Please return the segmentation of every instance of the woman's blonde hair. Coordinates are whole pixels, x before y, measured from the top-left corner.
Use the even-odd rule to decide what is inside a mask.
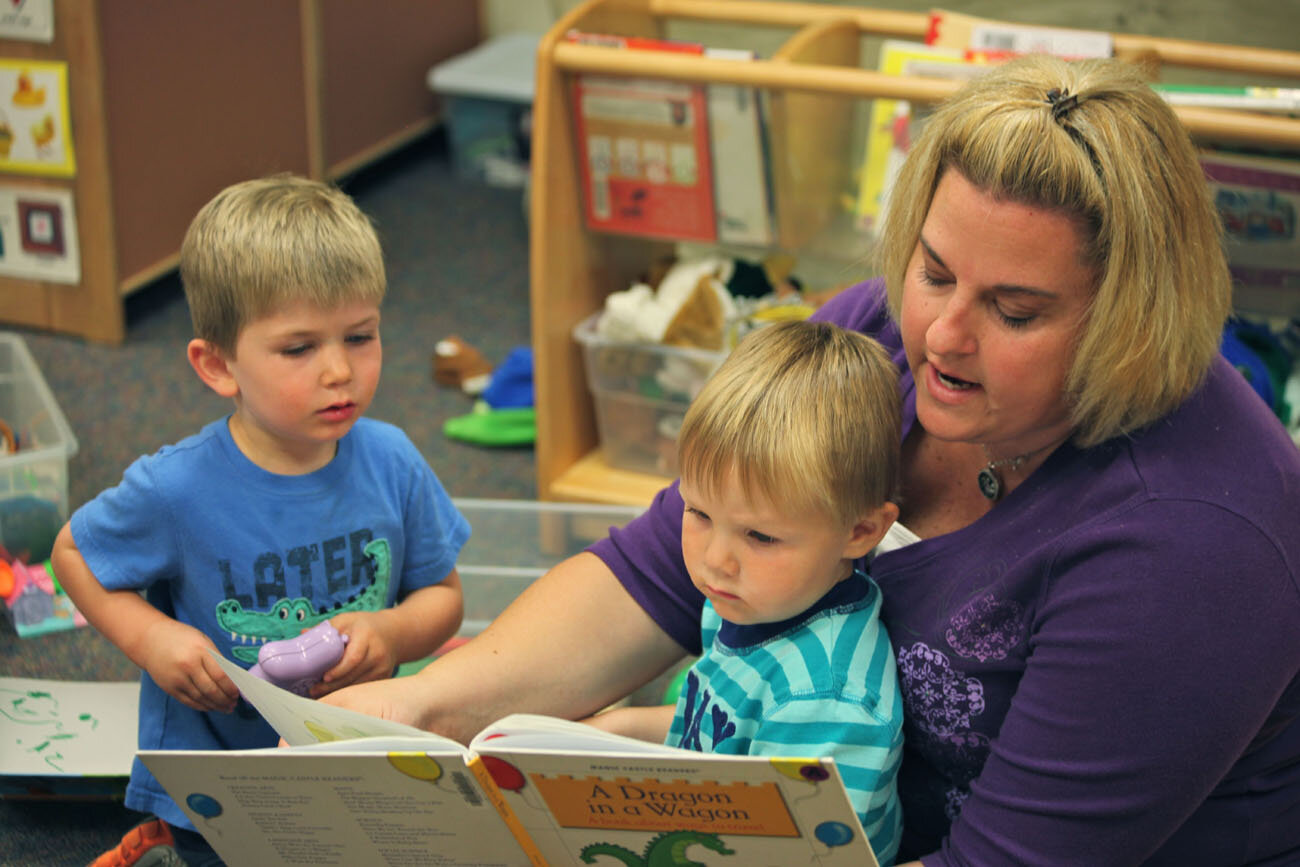
[[[746,336],[690,403],[677,440],[681,477],[715,494],[731,472],[748,498],[760,496],[789,514],[822,513],[846,527],[895,497],[899,485],[900,403],[897,386],[898,371],[883,348],[873,339],[825,322],[791,321],[766,326]]]
[[[332,186],[286,173],[229,185],[202,207],[190,225],[181,247],[180,272],[196,336],[231,354],[243,326],[292,302],[305,301],[327,308],[354,301],[381,303],[387,287],[381,246],[373,226],[348,195]]]
[[[1221,227],[1194,146],[1173,111],[1132,66],[1113,60],[1066,61],[1036,54],[1014,60],[981,75],[940,106],[926,122],[895,183],[877,251],[894,311],[899,309],[907,266],[916,246],[936,188],[944,172],[952,170],[995,198],[1049,208],[1074,219],[1083,240],[1082,260],[1096,275],[1095,294],[1077,339],[1065,387],[1078,445],[1089,446],[1147,425],[1169,413],[1197,387],[1216,354],[1231,301],[1231,281],[1222,249]]]

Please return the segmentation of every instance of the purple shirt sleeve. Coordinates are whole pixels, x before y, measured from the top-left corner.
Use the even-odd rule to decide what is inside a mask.
[[[647,510],[622,528],[612,528],[608,536],[587,549],[603,560],[631,595],[662,629],[689,653],[697,655],[701,652],[700,619],[705,597],[691,583],[681,552],[681,527],[683,503],[675,482],[658,493]]]

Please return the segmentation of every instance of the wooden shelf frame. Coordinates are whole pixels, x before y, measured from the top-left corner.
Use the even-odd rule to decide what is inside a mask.
[[[779,246],[795,252],[829,221],[853,162],[842,107],[846,99],[894,98],[934,104],[960,85],[955,82],[887,75],[859,67],[858,46],[863,34],[923,40],[928,24],[927,14],[806,3],[741,0],[587,0],[562,17],[539,43],[534,108],[530,243],[530,287],[538,436],[536,446],[539,498],[644,505],[669,479],[607,467],[598,447],[592,400],[586,384],[580,349],[571,335],[575,324],[602,307],[608,293],[626,288],[655,258],[673,252],[666,242],[588,232],[584,224],[569,87],[572,75],[586,73],[753,86],[767,91]],[[677,53],[635,52],[563,41],[568,29],[663,38],[669,24],[680,19],[788,29],[792,32],[773,57],[745,63]],[[1254,76],[1300,78],[1300,53],[1116,33],[1111,35],[1117,56],[1151,65],[1249,73]],[[1197,140],[1300,151],[1300,118],[1180,106],[1174,110]],[[807,179],[829,164],[834,172]]]
[[[9,58],[66,62],[71,134],[78,168],[74,178],[49,178],[5,173],[6,186],[71,190],[76,204],[81,282],[69,284],[0,276],[0,321],[71,334],[112,345],[126,339],[124,297],[176,268],[184,230],[198,208],[225,185],[248,178],[284,170],[334,182],[429,132],[439,121],[439,99],[427,86],[427,71],[438,62],[472,48],[481,38],[478,0],[443,0],[435,11],[423,0],[303,0],[269,3],[259,0],[229,0],[221,4],[136,0],[130,3],[54,0],[54,39],[51,44],[0,38],[0,53]]]

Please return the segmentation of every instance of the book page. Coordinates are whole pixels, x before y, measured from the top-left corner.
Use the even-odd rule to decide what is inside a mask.
[[[232,751],[142,751],[139,756],[225,862],[232,865],[389,865],[393,867],[516,867],[530,863],[521,846],[514,840],[492,802],[496,793],[485,790],[457,751],[424,750],[421,738],[404,743],[386,738],[297,748]],[[383,745],[415,748],[370,751],[382,739]]]
[[[218,654],[213,654],[225,673],[233,680],[243,696],[269,723],[288,745],[294,746],[384,735],[414,736],[422,738],[429,748],[464,749],[457,742],[417,728],[367,715],[302,697],[260,679]]]
[[[564,752],[614,752],[626,754],[672,755],[698,757],[700,753],[605,732],[585,724],[548,716],[529,714],[512,714],[486,727],[470,743],[471,750],[490,747],[494,749],[546,750]]]

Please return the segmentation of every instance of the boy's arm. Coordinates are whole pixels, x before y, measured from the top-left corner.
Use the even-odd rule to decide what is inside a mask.
[[[611,709],[580,721],[600,730],[663,745],[670,729],[676,706],[671,705],[622,707]]]
[[[323,681],[312,689],[312,696],[317,697],[351,684],[390,677],[397,664],[422,658],[431,654],[456,632],[463,618],[463,595],[459,574],[454,568],[440,583],[415,590],[394,607],[374,612],[349,612],[335,616],[330,622],[348,639],[343,658],[324,675]]]
[[[166,616],[133,590],[106,590],[92,573],[76,545],[69,524],[65,524],[57,537],[51,553],[51,563],[61,585],[76,607],[97,630],[116,646],[135,664],[146,671],[163,690],[188,706],[201,711],[213,710],[232,711],[239,697],[238,689],[211,657],[210,652],[217,650],[210,639],[199,630]]]

